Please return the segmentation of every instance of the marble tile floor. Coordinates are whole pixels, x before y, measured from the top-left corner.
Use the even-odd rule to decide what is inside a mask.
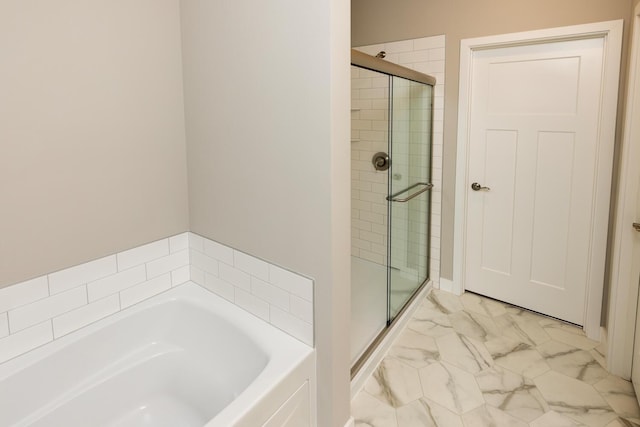
[[[386,427],[503,427],[580,427],[640,427],[640,410],[631,383],[610,374],[603,368],[604,360],[599,344],[586,338],[581,329],[559,321],[470,293],[458,296],[435,290],[429,293],[377,369],[351,403],[356,426]]]

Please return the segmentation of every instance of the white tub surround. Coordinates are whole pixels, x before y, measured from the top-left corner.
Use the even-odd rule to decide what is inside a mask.
[[[312,425],[315,356],[313,349],[195,284],[188,282],[5,363],[0,366],[0,401],[12,402],[0,411],[0,426],[114,426],[123,427],[143,425],[166,426],[219,426],[268,425],[269,419],[293,415],[300,425]]]
[[[300,340],[309,346],[313,346],[313,281],[310,279],[200,236],[190,232],[191,280],[203,286]]]
[[[83,264],[0,289],[0,363],[4,362],[137,303],[190,280],[216,293],[229,301],[291,335],[308,345],[313,347],[313,281],[307,278],[192,233],[187,232],[163,239]]]
[[[189,280],[189,265],[188,232],[160,240],[139,247],[0,289],[0,363],[47,343],[143,300]]]

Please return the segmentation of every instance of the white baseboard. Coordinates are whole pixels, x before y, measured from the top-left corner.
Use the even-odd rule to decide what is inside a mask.
[[[439,281],[440,286],[440,290],[445,291],[450,293],[454,293],[454,288],[453,281],[448,279],[444,278],[441,277]]]

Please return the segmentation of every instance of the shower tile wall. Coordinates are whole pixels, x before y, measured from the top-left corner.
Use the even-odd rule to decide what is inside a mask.
[[[385,198],[387,194],[387,171],[376,171],[373,166],[371,160],[375,152],[388,152],[388,104],[389,78],[382,74],[352,66],[352,127],[352,139],[351,143],[352,161],[352,255],[382,265],[386,265],[387,229],[387,207]]]
[[[390,154],[393,158],[391,188],[392,193],[408,188],[412,184],[420,182],[430,182],[429,153],[432,109],[431,102],[431,89],[427,86],[404,79],[393,79],[392,125],[393,133],[393,147]],[[428,253],[424,242],[428,241],[428,227],[424,219],[428,215],[429,193],[407,203],[392,203],[391,245],[391,266],[412,278],[425,277]]]
[[[352,255],[361,258],[384,265],[386,264],[386,252],[387,216],[385,196],[387,192],[387,173],[375,171],[371,164],[371,158],[376,151],[387,151],[388,82],[387,78],[374,77],[374,73],[352,67],[352,236]],[[432,175],[434,187],[432,191],[430,276],[437,288],[439,281],[443,134],[445,40],[445,39],[445,35],[382,44],[363,46],[356,49],[372,55],[384,50],[387,60],[435,77],[437,81],[434,92]]]

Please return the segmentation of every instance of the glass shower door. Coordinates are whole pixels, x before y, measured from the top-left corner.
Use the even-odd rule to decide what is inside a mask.
[[[391,83],[390,109],[391,113],[390,124],[389,154],[391,159],[391,166],[389,171],[388,238],[388,321],[391,322],[398,314],[417,290],[429,278],[429,251],[431,179],[431,136],[433,87],[394,76]]]
[[[429,271],[431,150],[433,78],[352,50],[351,113],[352,122],[351,147],[352,177],[351,186],[352,206],[351,261],[351,346],[352,375],[356,374],[367,362],[379,344],[383,342],[397,317],[427,281]]]

